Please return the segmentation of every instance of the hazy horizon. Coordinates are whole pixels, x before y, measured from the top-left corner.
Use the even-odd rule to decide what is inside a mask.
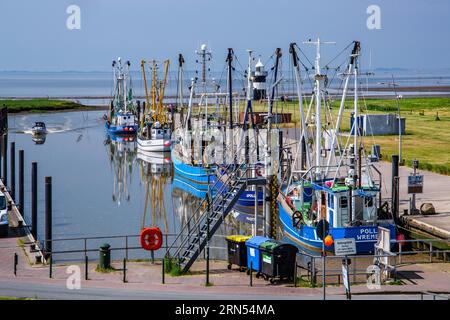
[[[203,43],[207,43],[213,53],[212,70],[222,70],[228,47],[233,47],[241,65],[246,65],[246,49],[252,49],[266,61],[278,46],[282,48],[284,65],[288,63],[288,47],[290,42],[297,42],[311,60],[314,56],[315,48],[301,42],[319,37],[326,41],[336,41],[336,45],[324,45],[322,55],[325,61],[329,60],[355,39],[361,41],[361,66],[366,69],[388,68],[418,70],[436,70],[450,68],[448,56],[450,42],[446,41],[450,27],[450,2],[445,0],[422,1],[418,0],[346,0],[337,2],[332,0],[303,1],[237,0],[220,1],[204,0],[162,0],[144,1],[106,0],[44,0],[38,1],[16,0],[5,0],[0,3],[0,36],[4,45],[0,55],[0,71],[35,71],[42,72],[65,71],[110,71],[111,61],[119,56],[132,62],[136,71],[141,59],[172,59],[172,70],[176,69],[178,53],[182,53],[186,61],[186,70],[196,70],[194,51]],[[80,7],[80,30],[68,30],[66,23],[70,15],[65,11],[73,4]],[[366,12],[371,5],[377,5],[380,9],[380,29],[368,29],[367,22],[371,15]]]

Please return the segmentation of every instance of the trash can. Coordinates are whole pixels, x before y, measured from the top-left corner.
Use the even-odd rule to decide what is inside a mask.
[[[293,245],[274,240],[270,240],[260,244],[261,264],[261,273],[265,279],[273,283],[277,280],[288,279],[293,279],[294,277],[296,265],[296,255],[299,249]]]
[[[268,239],[270,238],[259,236],[254,236],[246,241],[245,243],[247,248],[247,264],[248,272],[250,271],[250,267],[251,265],[251,269],[257,272],[256,276],[259,277],[260,267],[261,263],[260,262],[261,258],[260,257],[260,249],[259,249],[261,244],[271,239]]]
[[[247,255],[245,242],[250,238],[250,236],[238,235],[231,235],[226,237],[227,244],[228,248],[228,269],[232,269],[231,268],[233,264],[239,266],[239,271],[244,271],[247,267]]]
[[[107,269],[111,268],[110,261],[111,263],[111,254],[110,245],[107,243],[105,243],[100,246],[99,255],[99,267],[102,269]]]

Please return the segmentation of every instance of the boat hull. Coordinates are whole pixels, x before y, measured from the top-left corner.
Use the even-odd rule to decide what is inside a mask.
[[[301,246],[316,251],[322,251],[322,240],[317,237],[316,227],[314,226],[301,225],[299,229],[294,228],[292,224],[292,217],[279,202],[279,216],[286,236]],[[374,247],[377,240],[377,225],[370,226],[365,226],[343,227],[336,228],[330,227],[330,233],[334,240],[346,238],[354,238],[355,240],[357,254],[370,254],[374,252]],[[396,232],[395,225],[390,223],[380,223],[379,226],[387,228],[390,230],[391,241],[396,238]],[[326,251],[334,252],[334,246],[325,246]]]
[[[174,178],[172,183],[173,187],[183,190],[192,195],[193,195],[198,198],[205,198],[206,196],[208,187],[204,184],[199,184],[193,183],[193,182],[186,179],[182,176],[177,173],[175,173]]]
[[[137,125],[117,126],[111,125],[108,123],[106,123],[105,126],[106,130],[107,128],[108,133],[115,135],[135,135],[137,131],[138,127]]]
[[[206,185],[206,189],[208,184],[208,176],[211,183],[213,180],[213,174],[208,174],[208,171],[203,167],[199,166],[195,166],[184,163],[176,156],[172,148],[172,159],[174,166],[175,172],[187,179],[197,184],[201,184]]]
[[[138,149],[143,151],[146,152],[166,152],[170,151],[171,145],[171,140],[169,139],[141,139],[139,136],[137,139]]]

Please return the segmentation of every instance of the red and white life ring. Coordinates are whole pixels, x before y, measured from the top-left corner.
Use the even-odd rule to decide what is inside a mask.
[[[142,248],[148,251],[152,251],[160,249],[162,245],[163,241],[163,239],[161,230],[157,227],[149,227],[142,229],[142,230],[140,234],[140,241]]]
[[[263,176],[263,165],[259,163],[255,165],[255,172],[256,176],[260,177]]]

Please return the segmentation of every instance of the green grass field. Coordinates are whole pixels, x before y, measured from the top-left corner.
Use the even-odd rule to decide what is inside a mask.
[[[401,116],[406,118],[406,133],[403,137],[403,158],[406,165],[411,166],[412,159],[418,159],[420,163],[419,168],[443,174],[450,175],[450,98],[404,98],[399,101]],[[374,113],[397,113],[397,104],[395,99],[361,99],[359,103],[361,112]],[[374,143],[381,145],[381,151],[384,160],[390,160],[392,154],[398,154],[398,135],[368,137],[365,137],[366,148]],[[278,112],[293,112],[293,122],[289,126],[298,125],[300,119],[297,102],[279,102],[278,107]],[[353,101],[347,100],[341,130],[349,131],[351,111],[353,113]],[[340,101],[331,101],[332,112],[331,117],[336,120]],[[266,111],[268,106],[261,104],[256,104],[255,111]],[[277,107],[273,106],[275,111]]]
[[[31,99],[27,100],[0,100],[0,107],[7,106],[9,113],[28,112],[46,112],[66,110],[87,109],[88,107],[78,103],[72,101],[62,100],[38,99]]]

